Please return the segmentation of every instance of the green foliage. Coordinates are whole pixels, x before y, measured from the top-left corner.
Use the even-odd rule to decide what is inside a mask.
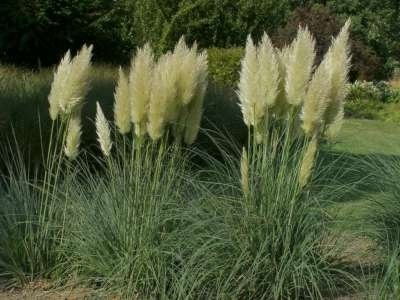
[[[361,37],[365,44],[372,48],[377,54],[382,61],[378,73],[375,78],[386,78],[390,77],[395,67],[398,67],[400,60],[400,3],[396,0],[371,0],[367,1],[361,0],[329,0],[325,3],[334,13],[343,18],[352,17],[352,30],[357,36]]]
[[[239,79],[240,63],[242,57],[244,53],[243,48],[229,48],[225,49],[221,48],[212,48],[208,49],[209,73],[212,80],[220,85],[225,86],[236,87]]]
[[[381,120],[396,122],[400,122],[400,91],[390,86],[388,82],[383,81],[375,83],[373,82],[357,81],[349,86],[349,92],[345,106],[347,116],[357,118],[361,118]]]
[[[242,190],[243,163],[239,163],[240,150],[228,143],[218,145],[223,157],[222,161],[207,155],[203,155],[209,169],[200,185],[203,197],[193,202],[184,216],[185,226],[181,233],[188,242],[176,250],[185,262],[179,290],[181,296],[208,298],[295,299],[309,298],[318,299],[331,294],[342,278],[336,269],[337,245],[329,237],[322,208],[325,199],[323,195],[302,190],[299,184],[299,174],[303,156],[306,149],[306,143],[295,142],[286,136],[287,131],[282,136],[275,130],[270,141],[257,146],[252,145],[248,156],[249,178],[249,191]],[[234,156],[228,154],[227,149],[236,148]],[[323,241],[330,240],[332,248],[327,248]]]
[[[68,192],[71,201],[68,222],[68,232],[64,249],[66,260],[61,263],[59,268],[66,277],[76,273],[78,282],[94,281],[109,292],[114,292],[128,299],[138,294],[144,297],[163,297],[172,290],[175,273],[179,270],[175,262],[176,258],[171,250],[176,245],[171,245],[170,241],[179,222],[179,208],[186,200],[185,195],[187,187],[185,178],[186,156],[178,147],[167,145],[166,140],[156,143],[135,140],[135,145],[132,150],[130,143],[125,139],[117,144],[117,154],[102,163],[103,167],[96,171],[91,171],[89,166],[82,162],[78,165],[83,176],[72,182]]]
[[[374,82],[361,81],[356,81],[350,85],[348,97],[348,101],[353,101],[359,99],[366,99],[384,103],[395,103],[400,102],[400,91],[392,88],[388,82],[382,81],[374,83]]]
[[[272,31],[284,22],[289,12],[289,1],[255,0],[250,2],[246,0],[234,1],[225,0],[221,1],[207,0],[171,0],[167,1],[145,0],[119,0],[113,1],[103,0],[89,1],[91,0],[62,2],[52,1],[30,1],[24,0],[17,2],[8,1],[0,10],[2,17],[0,35],[0,46],[1,60],[11,62],[23,63],[37,66],[39,62],[44,65],[53,64],[68,48],[76,49],[85,42],[95,44],[96,59],[111,62],[127,62],[131,51],[137,46],[149,41],[159,53],[171,48],[183,33],[191,43],[196,40],[202,48],[211,47],[226,47],[243,44],[249,32],[259,37],[263,31]]]
[[[128,34],[126,28],[129,24],[129,9],[123,1],[92,0],[76,0],[63,2],[47,0],[43,1],[37,0],[31,1],[24,0],[20,1],[7,1],[1,6],[0,11],[2,18],[0,22],[0,60],[36,66],[54,64],[67,49],[76,49],[84,43],[95,43],[97,56],[110,62],[117,61],[128,54],[135,44]]]
[[[290,44],[296,35],[299,24],[307,26],[316,39],[317,63],[320,62],[331,44],[331,37],[337,35],[344,22],[331,12],[326,6],[318,5],[305,8],[296,8],[286,23],[284,27],[279,28],[273,35],[273,39],[276,45],[280,47]],[[374,78],[376,72],[379,66],[379,59],[370,47],[363,43],[359,36],[352,33],[350,39],[352,57],[352,67],[350,73],[351,78]]]

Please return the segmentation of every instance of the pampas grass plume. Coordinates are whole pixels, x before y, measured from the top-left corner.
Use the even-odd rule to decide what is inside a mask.
[[[330,102],[325,115],[325,120],[327,127],[331,126],[337,128],[332,130],[337,132],[343,119],[343,103],[347,95],[348,90],[347,86],[351,60],[349,41],[349,31],[351,23],[349,19],[347,21],[334,41],[333,39],[332,45],[327,54],[329,61],[328,61],[331,74],[330,78],[331,78]]]
[[[107,120],[106,119],[99,103],[97,101],[96,106],[97,109],[96,114],[96,118],[95,123],[96,127],[96,131],[98,139],[102,152],[106,157],[109,156],[111,151],[112,145],[110,134],[110,128]]]
[[[89,84],[89,76],[93,47],[91,44],[88,48],[85,44],[72,60],[71,59],[69,50],[61,61],[55,73],[49,96],[49,102],[50,106],[49,111],[51,119],[55,120],[60,113],[69,115],[75,111],[73,110],[79,110],[83,99],[87,95]]]
[[[136,54],[132,59],[131,64],[131,68],[129,78],[129,93],[131,112],[131,119],[135,126],[135,132],[137,136],[143,136],[146,132],[147,115],[150,99],[150,95],[152,88],[152,83],[154,63],[154,54],[149,44],[146,44],[143,48],[139,48]]]
[[[150,136],[153,140],[159,139],[164,133],[166,125],[173,120],[177,116],[176,111],[176,74],[175,61],[173,55],[169,52],[161,57],[157,63],[154,70],[153,83],[151,89],[150,103],[148,115],[148,124],[147,129]]]
[[[65,90],[68,88],[67,85],[68,80],[71,69],[71,57],[69,49],[62,59],[56,70],[48,99],[50,105],[49,110],[50,117],[53,121],[58,117],[60,109],[60,101],[65,95]],[[66,100],[61,100],[64,101]]]
[[[318,147],[318,139],[316,135],[315,134],[308,145],[307,149],[303,158],[302,163],[300,170],[299,177],[299,183],[302,188],[306,186],[310,179],[314,165],[316,155]]]
[[[286,84],[285,86],[288,103],[294,106],[299,106],[302,102],[306,93],[306,89],[310,79],[316,54],[315,51],[315,41],[308,29],[300,27],[296,38],[290,48],[290,54],[288,55],[288,59],[286,71]]]
[[[81,120],[80,113],[74,113],[70,119],[69,121],[66,139],[66,145],[64,149],[65,154],[70,160],[74,160],[78,156],[80,143],[81,133]]]
[[[323,121],[324,114],[327,108],[328,102],[328,98],[330,90],[330,71],[329,73],[327,62],[324,60],[317,69],[314,74],[309,86],[306,94],[302,112],[302,127],[306,135],[310,136],[314,135],[318,131],[320,131]]]
[[[93,45],[88,46],[84,45],[74,58],[70,61],[70,71],[67,80],[64,92],[64,97],[59,98],[59,103],[61,111],[66,114],[70,114],[82,104],[83,99],[86,95],[88,91],[89,85],[89,78],[91,63]]]
[[[277,96],[273,110],[277,117],[281,118],[285,117],[286,111],[287,113],[288,105],[285,88],[286,80],[286,66],[290,52],[288,47],[284,47],[282,50],[278,49],[275,50],[277,54],[276,57],[277,57],[278,65],[279,79],[278,92]]]
[[[186,105],[190,103],[194,97],[194,94],[196,90],[197,82],[197,70],[196,66],[197,62],[197,44],[194,44],[192,48],[188,48],[185,41],[183,36],[179,41],[175,48],[174,52],[174,56],[176,61],[176,68],[179,69],[177,81],[177,91],[179,100],[182,105]]]
[[[243,120],[248,127],[257,125],[264,114],[265,109],[264,104],[266,103],[259,101],[258,92],[258,82],[257,78],[259,67],[258,68],[257,50],[250,35],[249,35],[247,39],[245,51],[245,55],[241,63],[240,80],[238,86],[238,94],[240,102],[240,105],[243,116]]]
[[[259,68],[258,73],[258,79],[257,83],[260,90],[259,95],[261,101],[265,101],[266,106],[271,107],[274,105],[278,94],[279,82],[279,67],[278,60],[276,56],[274,48],[270,39],[268,35],[264,32],[261,42],[257,51],[257,55]]]
[[[208,69],[207,54],[204,50],[196,59],[195,67],[196,79],[195,77],[196,86],[194,89],[194,98],[189,105],[188,112],[186,119],[186,125],[184,137],[184,142],[188,145],[192,144],[196,139],[199,131],[203,111],[203,104],[206,91],[208,83],[207,79],[208,73]]]
[[[115,100],[114,107],[114,115],[115,123],[119,131],[122,135],[126,134],[130,131],[131,127],[131,114],[129,97],[129,93],[128,80],[124,72],[120,66],[119,71],[119,77],[116,89],[114,95]]]

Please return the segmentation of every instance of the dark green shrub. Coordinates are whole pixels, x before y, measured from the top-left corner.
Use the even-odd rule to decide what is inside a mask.
[[[244,53],[243,48],[229,48],[225,49],[221,48],[212,48],[208,49],[209,69],[209,74],[213,81],[219,84],[234,87],[237,83],[239,78],[240,62],[242,57]]]
[[[336,16],[327,8],[321,5],[316,5],[310,8],[299,8],[295,9],[292,15],[287,22],[285,26],[280,28],[273,34],[272,38],[275,44],[280,47],[287,45],[293,40],[296,35],[299,24],[308,27],[316,39],[317,51],[317,63],[319,63],[329,47],[331,43],[331,37],[337,35],[340,29],[343,25],[343,21]],[[363,43],[358,36],[352,32],[350,40],[352,57],[352,67],[350,75],[353,79],[358,78],[369,79],[374,77],[380,63],[378,58],[372,49]]]

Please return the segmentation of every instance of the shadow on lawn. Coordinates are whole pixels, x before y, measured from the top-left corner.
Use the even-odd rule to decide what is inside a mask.
[[[341,189],[340,197],[331,200],[334,202],[341,202],[356,201],[371,194],[383,192],[384,188],[382,183],[377,176],[377,170],[382,170],[385,163],[398,159],[400,157],[395,155],[375,154],[356,154],[345,152],[334,152],[329,150],[328,147],[322,147],[317,164],[317,176],[316,181],[319,186],[330,186],[333,188]],[[325,175],[318,178],[318,173]]]

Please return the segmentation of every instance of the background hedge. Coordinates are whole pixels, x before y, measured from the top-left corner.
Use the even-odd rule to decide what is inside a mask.
[[[336,31],[346,18],[351,17],[353,22],[353,56],[356,61],[352,76],[367,79],[387,78],[391,76],[393,70],[400,65],[400,1],[396,0],[213,0],[64,0],[3,0],[0,6],[0,62],[32,67],[45,66],[55,64],[67,49],[77,49],[85,42],[95,44],[95,57],[96,61],[124,64],[128,62],[132,50],[149,40],[159,52],[169,49],[183,33],[189,42],[196,40],[202,48],[230,48],[243,47],[247,34],[251,33],[256,40],[266,30],[276,41],[288,43],[299,23],[309,24],[317,38],[322,51],[330,39],[330,35]],[[236,50],[224,52],[229,55]]]

